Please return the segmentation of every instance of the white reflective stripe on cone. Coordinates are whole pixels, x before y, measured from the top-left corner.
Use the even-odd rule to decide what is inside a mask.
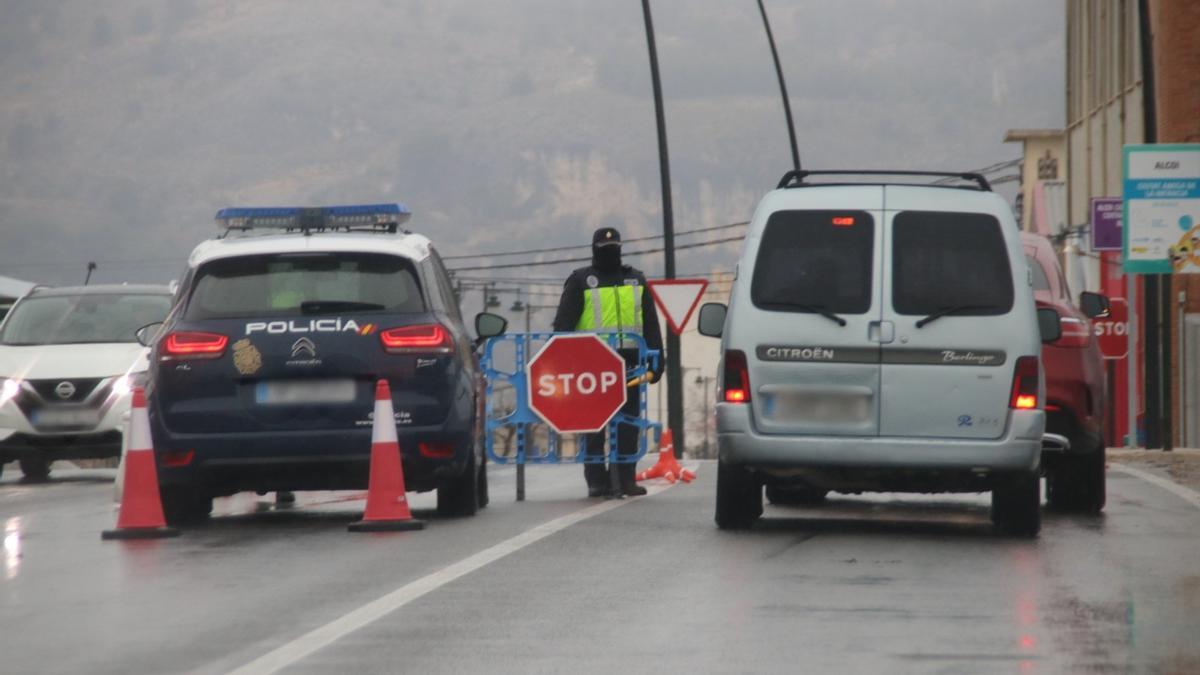
[[[398,439],[392,402],[389,398],[375,401],[374,414],[372,429],[372,443],[397,443]]]
[[[131,410],[127,430],[129,441],[127,445],[127,452],[153,450],[152,445],[146,407],[136,407]]]

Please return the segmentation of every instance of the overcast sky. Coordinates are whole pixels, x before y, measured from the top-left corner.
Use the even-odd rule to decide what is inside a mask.
[[[660,233],[661,213],[654,116],[640,1],[634,0],[343,1],[259,0],[253,2],[0,0],[0,274],[55,285],[81,283],[87,260],[98,262],[95,282],[164,281],[177,277],[192,246],[216,232],[211,215],[222,206],[405,201],[414,211],[411,228],[430,235],[445,255],[586,243],[593,228],[613,224],[630,236]],[[1064,4],[1045,0],[767,0],[788,81],[803,161],[808,168],[875,167],[966,170],[1017,157],[1020,148],[1000,142],[1007,128],[1062,126]],[[677,230],[743,221],[791,163],[771,58],[754,0],[653,0],[670,146]],[[679,253],[680,272],[729,267],[738,249],[731,245]],[[517,269],[518,275],[561,278],[569,266]],[[653,274],[662,269],[659,256],[629,260]]]

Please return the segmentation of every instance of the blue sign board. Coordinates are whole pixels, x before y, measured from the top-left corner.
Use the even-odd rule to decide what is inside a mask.
[[[1123,156],[1123,239],[1124,269],[1127,273],[1154,274],[1200,271],[1200,255],[1195,254],[1200,241],[1200,144],[1125,145]]]

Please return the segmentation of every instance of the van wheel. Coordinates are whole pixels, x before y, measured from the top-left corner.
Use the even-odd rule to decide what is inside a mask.
[[[748,470],[743,467],[719,461],[717,480],[715,522],[720,529],[747,529],[761,516],[763,510],[762,497],[762,486],[758,479]]]
[[[1000,533],[1026,537],[1035,537],[1040,530],[1041,523],[1040,510],[1040,478],[1037,472],[1013,477],[1008,481],[994,487],[992,493],[991,518],[996,530]]]
[[[19,465],[24,476],[24,482],[31,483],[40,483],[48,480],[50,472],[50,464],[44,457],[28,457],[19,459]]]
[[[774,505],[787,506],[815,506],[824,503],[828,490],[814,488],[804,485],[789,485],[785,486],[775,485],[768,485],[765,490],[767,500]]]
[[[194,524],[203,521],[209,517],[213,508],[213,499],[211,495],[204,494],[189,486],[165,486],[160,488],[161,503],[165,519],[168,525],[179,525]]]
[[[463,517],[475,515],[479,507],[479,502],[477,460],[473,451],[460,475],[442,484],[437,490],[437,512],[439,516],[452,517]]]
[[[1105,448],[1101,445],[1092,451],[1085,454],[1072,455],[1064,458],[1058,469],[1048,480],[1048,501],[1051,506],[1060,510],[1091,514],[1099,514],[1106,505]]]

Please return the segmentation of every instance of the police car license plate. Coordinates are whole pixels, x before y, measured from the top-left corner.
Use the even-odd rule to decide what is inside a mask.
[[[343,403],[355,401],[355,382],[351,379],[303,379],[299,380],[280,380],[259,382],[256,388],[256,402],[265,405],[286,405],[324,403]]]
[[[72,408],[73,409],[45,409],[39,410],[32,414],[31,421],[36,427],[93,427],[99,423],[99,414],[97,410]]]

